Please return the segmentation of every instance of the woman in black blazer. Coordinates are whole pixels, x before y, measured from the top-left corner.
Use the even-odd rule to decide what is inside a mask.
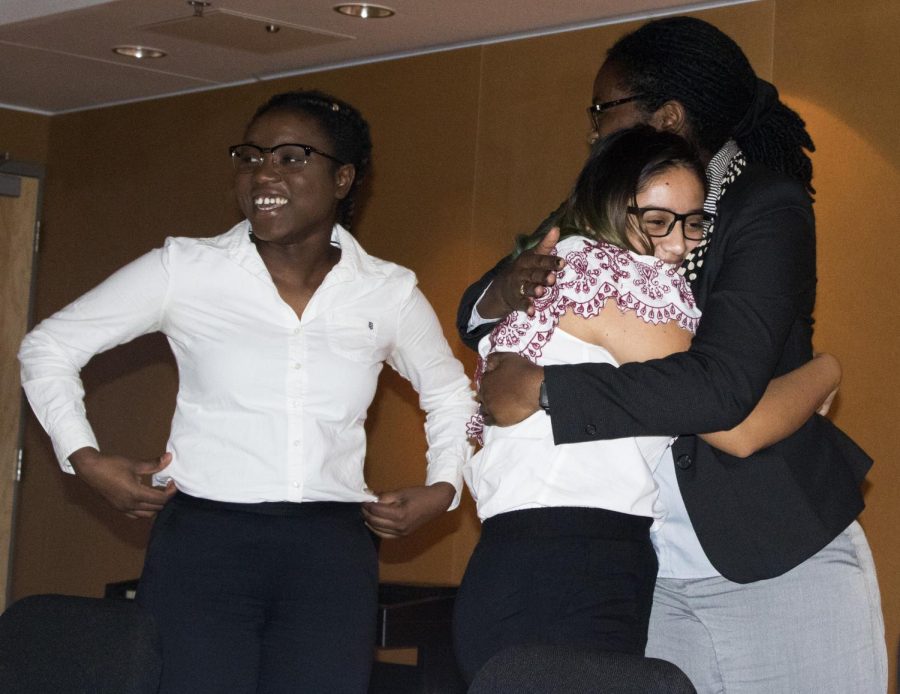
[[[815,297],[815,236],[809,151],[814,146],[799,116],[781,103],[773,86],[757,78],[739,46],[712,25],[692,18],[676,17],[649,23],[615,43],[597,76],[590,113],[598,136],[642,122],[692,139],[705,157],[711,190],[705,207],[717,217],[707,242],[684,263],[703,318],[690,350],[661,360],[615,367],[597,364],[540,368],[509,354],[495,360],[482,385],[482,402],[498,424],[516,423],[541,406],[549,409],[556,443],[682,432],[658,481],[671,516],[656,540],[661,563],[646,654],[673,661],[691,677],[699,691],[756,692],[884,692],[887,672],[880,600],[870,551],[856,517],[864,506],[859,486],[871,464],[869,457],[826,419],[815,415],[794,436],[744,459],[723,454],[691,434],[732,428],[747,416],[770,381],[812,358],[812,313]],[[501,263],[465,292],[457,322],[466,343],[473,344],[504,312],[524,306],[554,280],[555,258],[534,253]]]

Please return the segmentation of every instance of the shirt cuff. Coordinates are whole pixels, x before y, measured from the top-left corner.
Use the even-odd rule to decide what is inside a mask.
[[[75,475],[75,471],[68,459],[71,454],[84,447],[91,447],[99,450],[99,446],[96,438],[91,430],[78,425],[73,425],[60,432],[54,432],[52,439],[53,447],[61,469],[66,473]]]
[[[482,317],[478,311],[477,307],[480,302],[491,285],[491,283],[489,283],[473,306],[467,326],[467,332],[471,332],[483,325],[491,323],[496,323],[498,319],[486,319]]]
[[[443,454],[433,462],[429,462],[426,474],[426,485],[431,485],[440,482],[446,482],[452,485],[455,491],[453,499],[446,511],[452,511],[460,505],[463,482],[462,470],[464,465],[471,453],[471,448],[467,455],[463,457],[447,452]]]

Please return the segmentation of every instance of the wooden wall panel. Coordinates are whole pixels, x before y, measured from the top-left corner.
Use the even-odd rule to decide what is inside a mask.
[[[0,156],[5,152],[9,152],[12,159],[17,161],[43,164],[47,161],[49,142],[50,117],[31,113],[0,108]]]

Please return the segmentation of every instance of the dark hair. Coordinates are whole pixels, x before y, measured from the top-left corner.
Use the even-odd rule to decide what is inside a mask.
[[[637,102],[646,113],[653,113],[670,99],[680,102],[686,110],[693,138],[701,149],[714,154],[730,137],[735,139],[749,162],[757,162],[800,181],[812,192],[812,164],[804,149],[812,152],[816,148],[799,115],[780,101],[773,87],[758,79],[741,48],[728,36],[709,23],[691,17],[673,17],[650,22],[618,40],[608,52],[608,62],[615,65],[625,86],[634,93],[643,95]],[[760,109],[759,100],[768,98],[771,103]],[[754,110],[765,112],[755,118]]]
[[[372,146],[368,123],[355,107],[322,91],[314,90],[299,90],[274,95],[256,111],[248,124],[248,130],[260,117],[273,112],[284,111],[300,113],[314,118],[329,137],[333,155],[339,160],[355,166],[355,178],[347,195],[338,205],[338,221],[346,228],[350,228],[354,211],[356,193],[369,171]]]
[[[694,173],[705,188],[706,181],[705,171],[694,146],[674,133],[658,131],[646,124],[633,127],[617,131],[596,142],[567,201],[532,235],[518,240],[516,254],[536,245],[549,229],[555,226],[560,227],[560,237],[582,235],[643,254],[653,255],[653,248],[649,238],[642,237],[642,248],[637,248],[628,234],[627,207],[634,205],[637,194],[643,191],[653,178],[673,168],[684,168]]]

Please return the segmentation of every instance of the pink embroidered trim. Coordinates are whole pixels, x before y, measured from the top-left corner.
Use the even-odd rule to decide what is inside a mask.
[[[516,352],[534,362],[539,358],[563,314],[569,311],[585,318],[597,316],[611,298],[622,311],[631,310],[647,323],[660,324],[676,321],[680,327],[695,334],[700,316],[688,284],[678,272],[678,267],[659,260],[648,259],[604,242],[599,242],[580,237],[571,237],[561,242],[553,252],[566,259],[566,267],[557,274],[557,281],[544,295],[534,301],[535,314],[532,318],[522,311],[511,313],[490,332],[488,354],[498,351]],[[482,416],[478,413],[469,422],[468,435],[480,443],[484,425]],[[476,386],[480,386],[480,381],[484,371],[484,360],[479,357],[475,375]]]

